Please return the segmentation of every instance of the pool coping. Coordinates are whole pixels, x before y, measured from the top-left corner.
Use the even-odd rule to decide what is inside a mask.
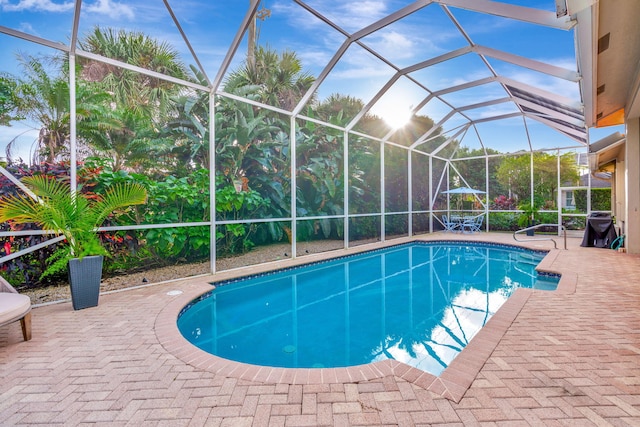
[[[219,274],[195,278],[184,282],[183,293],[177,296],[160,311],[155,321],[155,333],[160,343],[168,352],[189,365],[218,375],[268,384],[288,384],[292,385],[354,383],[384,378],[393,375],[452,401],[459,402],[533,293],[538,292],[550,292],[523,288],[518,288],[438,377],[395,360],[386,360],[363,365],[340,368],[281,368],[252,365],[221,358],[201,350],[184,338],[178,329],[176,320],[185,306],[212,289],[210,283],[222,280]],[[557,289],[551,293],[574,293],[577,285],[577,274],[557,271],[552,267],[559,250],[551,248],[536,270],[554,274],[562,274]],[[231,278],[249,275],[244,268],[223,274]],[[344,253],[324,254],[326,260],[344,257]],[[289,262],[290,266],[308,264],[309,259],[296,262]],[[438,239],[449,242],[469,242],[453,238],[448,239]],[[474,242],[495,245],[495,242],[477,240]],[[500,245],[531,249],[525,245]],[[420,239],[412,238],[405,243],[425,241]],[[364,247],[349,254],[371,250]],[[382,247],[397,246],[391,243]],[[260,266],[265,271],[274,270]]]

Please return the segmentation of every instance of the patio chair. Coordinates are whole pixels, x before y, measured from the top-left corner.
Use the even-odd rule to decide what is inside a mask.
[[[453,221],[446,215],[442,215],[442,219],[444,227],[445,227],[444,231],[447,232],[455,232],[460,230],[460,223],[458,222]]]
[[[2,326],[20,320],[24,340],[27,341],[31,339],[31,301],[28,296],[19,294],[6,280],[0,277],[0,326]]]
[[[484,215],[478,215],[478,216],[470,218],[465,219],[465,220],[461,226],[462,232],[468,231],[469,233],[480,232],[483,223]]]

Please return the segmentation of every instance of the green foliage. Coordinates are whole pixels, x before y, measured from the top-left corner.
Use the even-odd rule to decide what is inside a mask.
[[[278,106],[287,110],[292,110],[301,98],[315,81],[315,77],[302,69],[302,63],[295,52],[287,50],[280,53],[267,47],[258,46],[255,51],[254,61],[247,61],[240,67],[230,74],[225,83],[225,90],[231,93],[235,93],[248,89],[256,95],[255,99],[272,106]]]
[[[526,154],[521,155],[505,156],[498,167],[496,172],[496,176],[498,180],[504,183],[508,183],[508,195],[513,198],[519,200],[527,200],[530,196],[530,187],[531,177],[530,156]]]
[[[174,83],[120,67],[115,67],[102,62],[80,57],[79,62],[82,68],[82,77],[89,81],[98,82],[103,89],[111,94],[115,103],[137,114],[142,114],[147,117],[153,117],[158,113],[167,113],[171,96],[177,94],[181,88]],[[188,75],[186,66],[181,62],[179,51],[168,43],[159,41],[143,33],[109,28],[96,27],[78,43],[83,50],[171,76],[177,78],[186,79]]]
[[[611,211],[611,188],[591,188],[591,211]],[[587,189],[580,189],[578,190],[573,190],[575,200],[576,210],[572,213],[587,213],[587,196],[588,194]]]
[[[21,112],[22,106],[22,99],[18,93],[18,84],[17,80],[7,75],[0,75],[0,126],[9,126],[12,121],[20,120],[24,118]]]
[[[296,138],[298,142],[297,175],[297,186],[296,190],[298,217],[342,215],[343,211],[344,189],[343,155],[342,139],[334,129],[319,126],[312,122],[306,121],[297,127]],[[298,237],[303,240],[307,240],[315,238],[338,238],[342,236],[342,226],[340,222],[327,220],[301,221],[298,226]]]
[[[505,190],[515,198],[520,201],[529,199],[531,191],[531,182],[534,182],[534,195],[536,199],[540,199],[544,201],[540,206],[545,205],[554,209],[557,198],[558,184],[558,159],[556,155],[536,151],[533,155],[533,177],[531,177],[531,155],[527,154],[503,157],[497,169],[496,176],[500,182],[508,184]],[[579,174],[574,153],[566,153],[560,156],[560,182],[567,186],[575,186],[579,179]]]
[[[97,177],[100,183],[98,188],[118,182],[138,182],[146,188],[149,195],[147,204],[137,209],[136,216],[138,222],[154,224],[171,224],[209,221],[210,213],[209,170],[200,169],[185,177],[166,176],[163,181],[157,181],[145,175],[114,171],[108,167]],[[210,246],[209,227],[195,226],[155,228],[145,232],[143,238],[146,242],[146,248],[157,262],[171,263],[181,260],[193,261],[203,259],[209,256]],[[218,219],[231,221],[260,217],[269,210],[270,201],[264,198],[257,192],[248,188],[242,188],[238,191],[229,177],[219,173],[216,177],[216,212]],[[257,229],[257,225],[245,224],[227,224],[219,226],[216,235],[218,250],[222,253],[234,253],[245,252],[255,244],[249,239]]]
[[[533,204],[529,201],[527,201],[518,206],[518,209],[522,211],[522,212],[518,217],[517,223],[521,228],[528,227],[534,224],[537,219],[539,208],[540,210],[540,204],[537,199]]]
[[[270,201],[262,197],[255,191],[248,189],[237,190],[233,183],[229,183],[227,178],[220,174],[216,176],[216,212],[218,217],[223,220],[238,220],[258,217],[259,211],[266,211],[270,205]],[[219,253],[228,254],[244,253],[251,249],[255,244],[250,238],[258,229],[257,224],[225,224],[218,227],[216,231],[216,242]]]
[[[521,228],[518,225],[518,220],[519,214],[510,212],[489,212],[489,223],[490,231],[515,231]]]
[[[611,211],[611,188],[591,188],[591,211]]]
[[[311,98],[303,114],[312,120],[295,119],[296,159],[291,159],[291,117],[220,95],[215,95],[215,145],[210,147],[210,92],[182,88],[172,82],[79,57],[77,87],[79,144],[104,157],[89,159],[81,172],[90,178],[80,181],[80,191],[102,193],[113,185],[137,183],[147,189],[148,203],[108,217],[108,225],[162,224],[168,227],[102,234],[102,241],[117,257],[116,266],[130,266],[198,260],[210,255],[209,226],[174,227],[168,224],[210,222],[210,170],[215,170],[216,220],[233,222],[219,225],[214,234],[219,255],[246,252],[250,247],[291,238],[291,222],[235,224],[253,219],[284,218],[291,217],[291,197],[296,197],[297,239],[340,239],[343,232],[343,219],[326,219],[344,214],[344,193],[348,190],[350,214],[379,213],[383,202],[386,213],[407,211],[409,197],[413,197],[415,210],[429,210],[434,197],[437,209],[444,208],[442,199],[427,190],[430,176],[438,179],[447,162],[411,153],[413,176],[407,177],[409,151],[363,137],[362,133],[388,139],[396,144],[409,146],[435,125],[428,116],[415,116],[407,126],[394,131],[380,118],[366,113],[345,140],[344,131],[315,123],[315,118],[341,128],[350,124],[364,106],[363,100],[335,93],[321,103]],[[487,173],[491,195],[512,195],[508,206],[531,198],[531,162],[533,158],[534,196],[546,208],[554,208],[558,181],[567,186],[574,186],[578,177],[574,154],[561,155],[561,172],[558,178],[556,155],[541,153],[491,157],[487,165],[484,154],[500,154],[490,150],[474,150],[453,141],[443,147],[446,138],[437,131],[416,148],[429,153],[439,147],[438,158],[451,158],[455,177],[471,187],[485,189]],[[50,70],[40,58],[26,57],[24,79],[0,80],[0,121],[17,117],[18,110],[33,119],[42,111],[41,153],[52,159],[64,156],[69,137],[68,63],[59,59]],[[312,85],[315,78],[304,71],[295,52],[277,52],[265,47],[257,47],[254,61],[248,61],[229,74],[223,91],[242,98],[291,110]],[[189,70],[180,62],[176,50],[145,35],[121,30],[96,28],[79,42],[83,50],[208,86],[207,78],[194,66]],[[380,234],[380,216],[350,218],[350,239],[376,239]],[[408,223],[405,213],[385,217],[386,234],[407,234]],[[517,228],[516,214],[509,213],[491,217],[491,229],[506,230]],[[593,192],[593,206],[606,206],[606,197]],[[384,156],[385,200],[381,200],[381,160]],[[344,143],[349,143],[348,170],[344,170]],[[296,189],[291,187],[292,162],[295,166]],[[216,165],[210,165],[210,148],[215,150]],[[414,195],[407,195],[410,178]],[[579,207],[587,202],[576,195]],[[523,217],[530,218],[534,212],[527,211]],[[424,219],[419,228],[428,228]]]
[[[39,127],[38,142],[38,155],[42,158],[46,158],[49,163],[53,163],[57,160],[68,156],[68,147],[70,136],[70,99],[68,62],[59,57],[35,56],[24,54],[17,57],[21,68],[21,78],[12,78],[10,85],[14,88],[14,95],[20,99],[19,105],[21,115],[33,121]],[[80,80],[76,86],[76,106],[77,128],[78,134],[85,132],[90,133],[105,110],[103,108],[108,99],[108,94],[89,82]]]
[[[350,204],[349,209],[351,214],[371,213],[380,211],[380,199],[381,195],[380,186],[380,144],[365,138],[356,138],[350,142],[349,159],[349,194]]]

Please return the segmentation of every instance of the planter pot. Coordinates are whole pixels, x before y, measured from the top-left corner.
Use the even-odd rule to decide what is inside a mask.
[[[103,256],[86,256],[81,259],[71,259],[68,265],[70,286],[71,290],[73,309],[76,310],[97,306],[98,302],[102,272]]]
[[[527,230],[526,233],[527,236],[534,236],[535,234],[535,229],[530,229],[532,230]],[[527,226],[527,227],[531,227],[537,224],[537,221],[530,221]]]

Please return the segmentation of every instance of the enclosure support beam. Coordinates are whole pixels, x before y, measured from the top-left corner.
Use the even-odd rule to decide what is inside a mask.
[[[212,92],[209,93],[209,152],[209,177],[210,199],[210,270],[212,274],[216,274],[217,247],[216,242],[217,227],[216,224],[216,170],[215,123],[215,94]]]
[[[429,180],[428,184],[429,196],[428,201],[429,199],[429,209],[430,213],[429,218],[429,232],[432,233],[433,231],[433,210],[434,205],[433,192],[433,156],[429,155],[428,157],[429,161]]]
[[[385,222],[386,222],[385,207],[385,201],[386,197],[385,192],[385,144],[382,142],[380,142],[380,151],[381,149],[380,158],[380,210],[381,214],[380,235],[380,241],[384,242],[386,237]]]
[[[557,224],[564,225],[562,222],[562,192],[560,189],[562,185],[562,181],[560,178],[562,172],[560,169],[560,149],[556,153],[557,166],[556,166],[558,173],[557,172],[558,177],[558,181],[556,185],[558,192],[556,195],[556,205],[558,208],[558,217],[556,220]],[[561,228],[558,226],[558,235],[560,235]],[[565,231],[565,237],[567,234],[566,229]]]
[[[489,158],[485,156],[485,180],[486,198],[484,206],[485,214],[486,217],[484,226],[487,233],[490,229],[489,219],[489,215],[490,201],[492,196],[490,191],[492,190],[489,185],[490,181],[489,176]]]
[[[408,161],[407,180],[407,190],[409,218],[408,219],[408,236],[413,236],[413,204],[412,189],[413,185],[412,178],[412,156],[413,150],[407,150]]]
[[[350,204],[349,196],[349,133],[344,130],[343,137],[343,182],[344,194],[343,213],[344,221],[343,228],[344,248],[349,249],[349,202]]]
[[[290,182],[291,202],[290,212],[291,220],[291,258],[295,260],[297,252],[297,188],[296,165],[296,160],[297,152],[296,148],[297,144],[296,137],[296,129],[295,116],[291,115],[290,120],[290,168],[291,184]]]
[[[534,206],[535,202],[534,185],[534,163],[533,152],[530,152],[530,202],[531,206]]]

